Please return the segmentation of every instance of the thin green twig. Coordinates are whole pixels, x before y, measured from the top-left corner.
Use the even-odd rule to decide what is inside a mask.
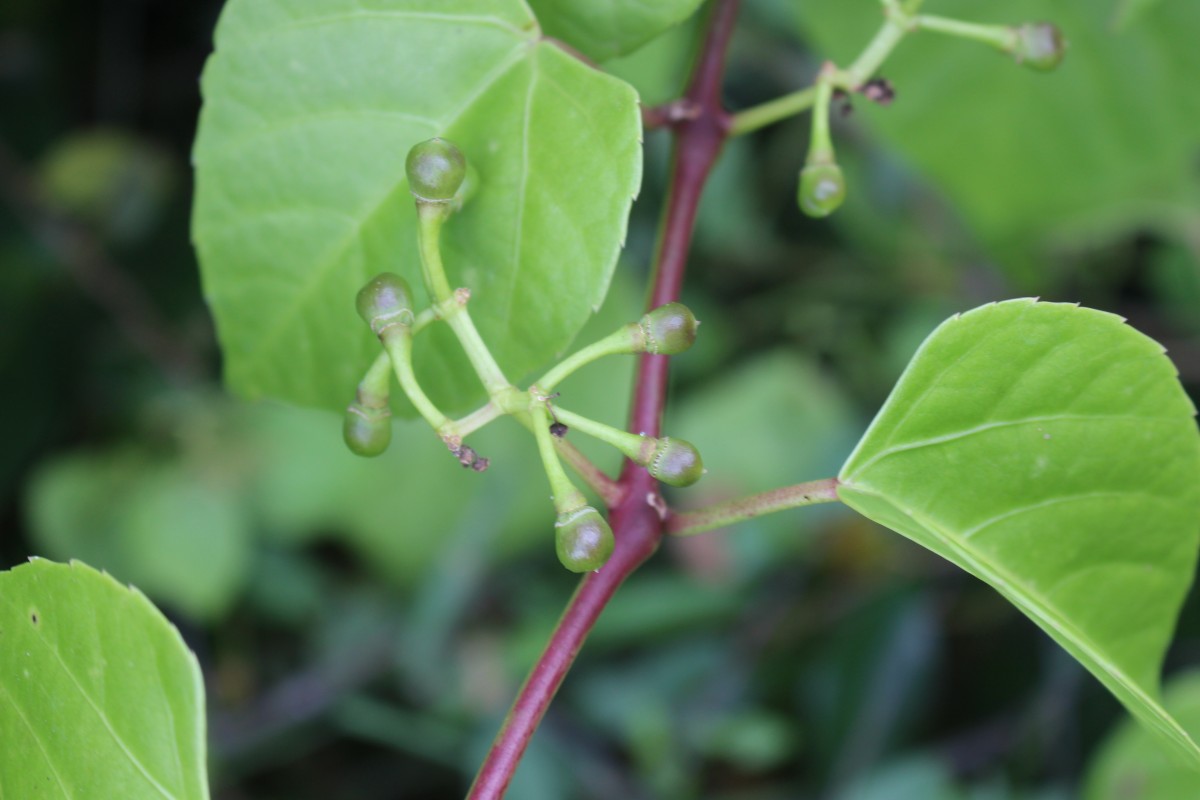
[[[783,510],[811,505],[838,501],[836,478],[827,478],[777,489],[692,511],[672,514],[667,522],[667,532],[672,535],[681,536],[691,535],[722,527]]]

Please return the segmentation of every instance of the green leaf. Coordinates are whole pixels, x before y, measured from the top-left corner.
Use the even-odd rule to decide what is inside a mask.
[[[627,82],[637,90],[642,106],[666,103],[678,98],[686,85],[691,56],[696,40],[697,18],[692,19],[675,27],[629,55],[609,60],[604,63],[604,68],[607,73]]]
[[[0,793],[7,798],[121,798],[126,799],[207,798],[203,685],[197,663],[175,630],[142,594],[78,562],[66,565],[37,560],[0,574],[0,742]]]
[[[603,61],[632,52],[691,16],[703,0],[657,0],[653,2],[637,0],[529,0],[545,35],[560,39],[596,61]]]
[[[1112,26],[1119,30],[1130,24],[1135,22],[1148,10],[1161,1],[1159,0],[1118,0],[1113,13]]]
[[[1194,797],[1200,777],[1195,769],[1171,759],[1159,746],[1158,740],[1143,729],[1125,721],[1107,740],[1092,763],[1085,780],[1082,796],[1085,800],[1183,800]],[[1164,693],[1164,705],[1194,738],[1200,737],[1200,670],[1194,670],[1170,680]]]
[[[1098,677],[1137,718],[1200,763],[1200,750],[1158,702],[1159,671],[1176,616],[1193,577],[1200,529],[1200,445],[1191,405],[1161,347],[1110,314],[1063,304],[1045,304],[1026,299],[985,306],[945,322],[926,340],[840,474],[839,497],[852,508],[937,553],[995,587]]]
[[[210,487],[183,469],[167,467],[138,481],[117,517],[118,543],[129,569],[128,576],[146,591],[196,619],[217,620],[225,615],[249,577],[251,554],[251,527],[239,498],[226,487]]]
[[[412,143],[442,135],[458,144],[478,176],[479,190],[444,230],[443,247],[451,284],[472,289],[471,314],[502,367],[515,380],[564,349],[605,295],[641,177],[640,116],[635,92],[622,82],[594,71],[541,38],[534,19],[521,0],[385,0],[366,4],[345,0],[286,5],[234,0],[225,7],[202,83],[205,100],[194,155],[198,179],[193,234],[225,357],[226,383],[245,397],[270,396],[301,404],[341,409],[380,347],[354,312],[355,293],[371,275],[395,270],[420,287],[413,204],[404,179],[404,159]],[[439,327],[418,340],[417,371],[433,399],[452,410],[466,409],[482,392],[450,332]]]

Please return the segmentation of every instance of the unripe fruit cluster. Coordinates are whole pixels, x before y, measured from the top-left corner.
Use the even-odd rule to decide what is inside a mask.
[[[356,297],[356,311],[383,343],[385,352],[361,381],[356,399],[347,410],[342,433],[350,451],[362,456],[377,456],[387,449],[392,435],[388,397],[392,372],[418,411],[443,438],[465,466],[486,465],[455,431],[460,421],[449,420],[427,397],[416,380],[411,364],[415,317],[412,291],[405,279],[393,273],[380,273],[365,284]],[[460,331],[463,326],[474,329],[463,303],[452,305],[438,248],[439,228],[461,205],[475,181],[460,150],[451,142],[436,137],[413,146],[406,159],[406,176],[418,209],[418,234],[423,276],[436,307],[435,317],[447,321],[465,346],[482,347],[476,331],[470,337]],[[612,554],[615,544],[612,530],[601,512],[589,505],[566,476],[555,453],[554,442],[536,431],[558,514],[555,526],[555,550],[560,561],[571,571],[583,573],[600,569]],[[566,361],[547,374],[548,388],[581,366],[604,354],[641,352],[669,356],[687,351],[695,340],[699,323],[687,307],[674,301],[654,309]],[[704,473],[701,457],[692,443],[673,438],[648,439],[574,415],[574,424],[617,447],[662,483],[682,487],[695,483]],[[551,436],[563,437],[569,428],[562,422],[549,423],[547,399],[536,386],[529,389],[533,401],[547,408],[515,409],[509,401],[506,414],[523,410],[543,420]],[[516,390],[497,374],[488,385],[493,401]]]

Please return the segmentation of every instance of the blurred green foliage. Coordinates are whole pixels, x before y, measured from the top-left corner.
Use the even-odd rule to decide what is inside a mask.
[[[141,237],[153,226],[171,187],[173,165],[168,156],[155,144],[116,130],[90,130],[71,135],[58,142],[43,156],[37,175],[48,204],[56,210],[84,221],[104,236],[120,239],[135,239]]]
[[[345,454],[336,415],[233,403],[219,392],[217,355],[188,240],[188,159],[199,100],[196,82],[220,3],[7,2],[0,11],[0,366],[8,390],[0,395],[0,555],[6,568],[33,554],[80,558],[143,587],[179,624],[206,669],[216,797],[459,797],[575,582],[553,558],[545,482],[528,439],[503,421],[472,443],[494,463],[486,474],[465,473],[418,424],[397,424],[391,453],[371,462]],[[845,206],[825,223],[803,219],[792,200],[807,141],[806,117],[729,144],[704,196],[685,299],[703,322],[696,348],[676,361],[666,429],[698,444],[711,471],[696,487],[670,495],[684,506],[832,474],[922,338],[950,313],[1020,293],[1080,302],[1120,314],[1167,346],[1194,398],[1200,384],[1200,111],[1195,94],[1197,5],[1186,0],[980,4],[928,0],[928,12],[996,22],[1056,19],[1072,43],[1061,71],[1037,76],[982,48],[919,33],[883,68],[899,95],[888,109],[858,99],[833,130],[850,189]],[[616,596],[547,717],[511,793],[520,798],[766,798],[1056,800],[1075,797],[1102,735],[1119,715],[1115,702],[993,592],[928,554],[833,507],[786,514],[671,543]],[[739,109],[805,85],[825,57],[851,58],[880,21],[876,0],[745,0],[731,58],[726,101]],[[638,316],[667,170],[667,137],[646,133],[646,177],[610,303],[579,342]],[[688,23],[608,66],[655,103],[673,98],[684,80],[697,25]],[[182,375],[129,339],[129,297],[97,294],[92,251],[120,270],[158,313],[155,332],[190,353],[201,369]],[[619,425],[625,416],[631,361],[600,363],[561,386],[572,409]],[[1191,598],[1167,669],[1200,661],[1200,606]],[[591,446],[586,449],[610,470],[618,461]]]
[[[1197,783],[1195,771],[1177,763],[1148,737],[1128,724],[1121,724],[1100,748],[1084,784],[1083,798],[1090,800],[1184,800],[1195,795]],[[1176,676],[1164,690],[1164,705],[1193,737],[1200,731],[1200,672],[1192,670]]]

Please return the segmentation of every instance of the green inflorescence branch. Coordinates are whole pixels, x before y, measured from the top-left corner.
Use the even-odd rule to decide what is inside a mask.
[[[1066,46],[1057,27],[1043,23],[1029,23],[1019,26],[978,24],[939,16],[918,14],[924,0],[880,0],[885,20],[873,37],[849,66],[844,69],[822,70],[812,85],[734,114],[730,126],[730,136],[744,135],[794,116],[820,105],[819,86],[824,81],[843,92],[861,92],[902,40],[910,33],[922,30],[944,34],[988,45],[1015,58],[1017,62],[1038,70],[1051,70],[1061,61]]]
[[[668,356],[686,351],[694,341],[699,324],[687,307],[669,301],[561,361],[525,392],[509,382],[474,325],[468,309],[469,290],[453,288],[447,278],[440,250],[440,230],[461,204],[454,199],[466,161],[452,144],[437,139],[417,145],[409,161],[409,179],[417,207],[419,249],[422,275],[432,306],[415,314],[411,291],[405,279],[387,272],[375,277],[360,291],[357,301],[359,314],[379,338],[384,352],[373,362],[358,387],[354,403],[347,409],[346,440],[356,454],[371,456],[383,452],[390,440],[390,374],[394,374],[403,393],[464,466],[481,471],[489,463],[463,442],[465,436],[508,414],[532,431],[551,490],[557,521],[555,527],[556,549],[563,564],[577,573],[600,568],[613,550],[613,536],[608,524],[566,474],[562,462],[569,463],[610,508],[623,501],[622,486],[596,468],[564,438],[571,429],[607,443],[663,484],[689,486],[705,473],[697,448],[680,438],[633,434],[552,404],[557,385],[576,371],[607,355],[642,353]],[[460,419],[448,418],[424,392],[412,367],[415,335],[436,321],[445,322],[454,333],[488,394],[488,402]],[[818,115],[813,151],[820,163],[833,160],[826,113]],[[675,517],[682,533],[734,514],[718,509]],[[799,504],[794,498],[773,504],[749,500],[735,512],[746,516]],[[830,102],[830,83],[827,79],[816,88],[824,107]]]
[[[518,390],[506,377],[473,323],[468,306],[470,290],[452,287],[447,277],[440,249],[441,228],[462,205],[458,193],[465,175],[465,159],[454,145],[438,138],[415,145],[408,158],[407,175],[417,210],[417,236],[422,278],[432,306],[415,314],[412,291],[403,277],[384,272],[367,283],[356,298],[359,314],[378,337],[385,351],[374,361],[359,386],[355,401],[347,410],[345,437],[353,452],[366,456],[380,455],[390,442],[389,373],[394,373],[404,395],[463,465],[482,472],[490,463],[462,440],[501,416],[511,415],[533,432],[552,491],[557,515],[556,548],[564,565],[578,573],[598,568],[612,551],[612,534],[606,522],[568,478],[562,464],[569,463],[611,508],[623,497],[617,483],[589,462],[575,447],[563,439],[568,427],[554,419],[548,402],[557,395],[551,390],[577,370],[604,356],[645,352],[666,355],[682,352],[693,344],[698,324],[688,308],[668,302],[563,360],[527,391]],[[455,335],[487,393],[487,402],[466,416],[452,420],[425,394],[412,367],[415,334],[437,321],[446,323]],[[694,481],[704,471],[698,455],[689,443],[665,438],[645,440],[566,411],[570,424],[607,442],[645,466],[657,479],[680,486]]]
[[[657,444],[656,439],[628,432],[583,416],[556,405],[553,412],[557,420],[573,429],[609,444],[635,463],[645,466]]]

